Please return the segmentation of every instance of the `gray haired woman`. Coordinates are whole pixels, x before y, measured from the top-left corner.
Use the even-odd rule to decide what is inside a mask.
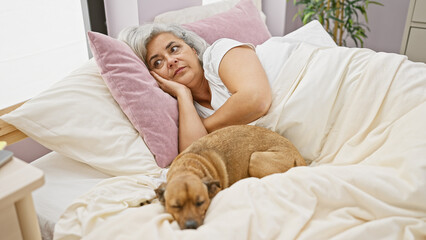
[[[227,126],[239,124],[249,124],[266,114],[270,107],[272,101],[271,90],[267,76],[257,56],[253,45],[239,42],[229,39],[220,39],[210,46],[198,35],[177,25],[157,24],[148,24],[140,26],[125,28],[118,37],[128,44],[132,49],[144,62],[162,89],[177,99],[179,111],[179,151],[183,151],[194,141],[210,132]]]
[[[157,23],[155,24],[147,24],[140,26],[136,26],[128,27],[122,30],[119,34],[118,39],[123,41],[127,43],[137,55],[140,59],[141,58],[146,65],[146,59],[147,50],[146,45],[150,42],[152,38],[161,33],[168,32],[173,34],[177,37],[183,40],[187,45],[196,50],[199,57],[200,62],[202,63],[203,54],[206,49],[209,45],[206,41],[195,33],[184,29],[178,25]]]

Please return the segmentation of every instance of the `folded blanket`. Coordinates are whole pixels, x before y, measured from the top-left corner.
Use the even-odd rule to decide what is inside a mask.
[[[196,230],[181,230],[158,202],[138,208],[138,203],[153,196],[153,190],[159,182],[153,178],[134,176],[106,180],[68,208],[55,227],[55,239],[158,239],[426,239],[426,139],[426,64],[410,62],[403,55],[379,53],[366,49],[336,47],[332,48],[318,48],[302,43],[282,68],[273,90],[273,103],[268,115],[258,120],[257,125],[271,129],[289,138],[312,165],[305,167],[298,167],[282,174],[274,174],[261,179],[251,178],[245,179],[220,192],[213,200],[207,213],[204,225]]]

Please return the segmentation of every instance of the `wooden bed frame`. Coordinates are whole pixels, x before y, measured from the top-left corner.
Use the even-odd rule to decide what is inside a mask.
[[[4,121],[0,119],[0,141],[6,141],[8,145],[9,145],[24,139],[28,136],[22,132],[12,125],[7,123]],[[26,102],[22,102],[15,105],[0,110],[0,116],[1,116],[10,112],[16,109]]]

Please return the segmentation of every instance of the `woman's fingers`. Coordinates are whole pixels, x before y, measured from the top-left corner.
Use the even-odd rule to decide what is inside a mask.
[[[184,85],[166,79],[162,77],[156,73],[152,71],[150,73],[153,75],[162,90],[166,92],[176,98],[179,87],[180,88],[185,87]]]
[[[150,71],[151,75],[154,77],[157,82],[162,82],[166,80],[166,79],[163,78],[156,73],[152,71]]]
[[[150,71],[151,74],[155,79],[159,85],[161,89],[162,88],[165,92],[166,90],[164,88],[164,86],[168,80],[165,79],[160,76],[156,73],[152,71]]]

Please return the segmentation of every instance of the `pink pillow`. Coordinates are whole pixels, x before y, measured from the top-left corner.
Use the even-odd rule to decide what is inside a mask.
[[[91,49],[102,76],[112,95],[135,128],[141,135],[151,152],[154,156],[158,166],[165,167],[169,165],[178,154],[178,112],[177,101],[172,97],[160,89],[157,83],[143,63],[125,43],[102,34],[89,31],[88,35]]]
[[[143,63],[125,43],[102,34],[89,31],[88,35],[91,49],[102,76],[112,95],[135,128],[141,135],[160,167],[167,167],[178,154],[178,111],[176,99],[162,91]],[[272,36],[269,32],[252,0],[242,0],[228,11],[182,26],[202,36],[210,45],[219,38],[229,38],[258,45],[262,43]]]
[[[196,33],[203,38],[210,44],[221,38],[229,38],[246,43],[251,43],[255,45],[261,44],[271,37],[271,35],[265,24],[262,20],[258,10],[255,6],[252,0],[242,0],[228,11],[203,19],[195,22],[181,25],[184,27]]]

